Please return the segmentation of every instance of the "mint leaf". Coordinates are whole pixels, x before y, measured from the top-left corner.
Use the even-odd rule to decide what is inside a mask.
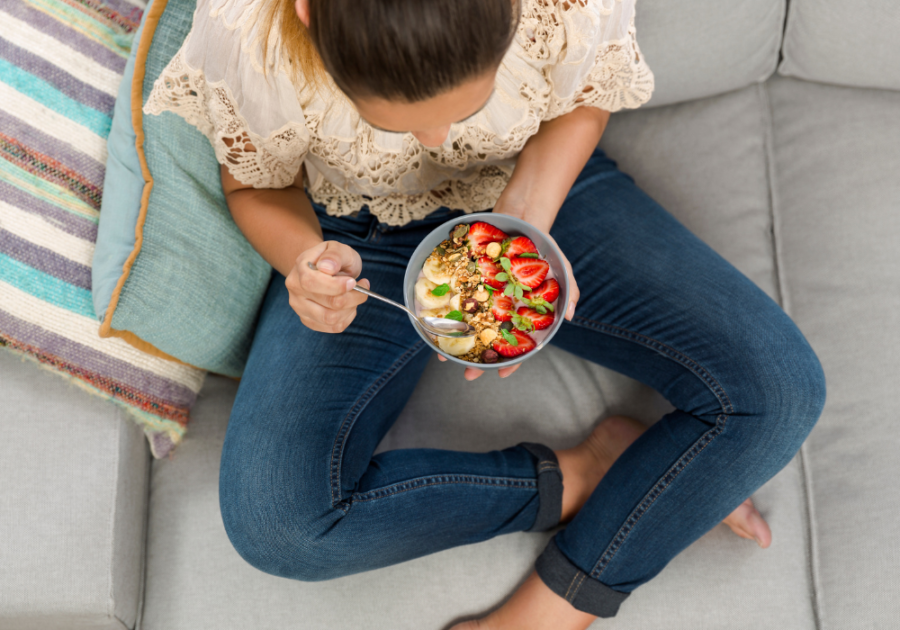
[[[504,295],[509,296],[513,296],[515,287],[511,284],[508,284],[504,290]]]
[[[505,282],[509,280],[509,276],[508,274],[504,272],[499,272],[495,277],[496,280],[500,282]]]
[[[445,295],[450,289],[449,284],[445,283],[435,287],[435,288],[431,290],[432,294],[439,297]]]
[[[509,272],[511,269],[511,263],[508,257],[501,257],[499,260],[501,266],[505,271]]]
[[[487,284],[484,284],[484,289],[487,290],[490,295],[493,295],[495,291],[495,289],[491,286]]]
[[[533,322],[528,318],[517,314],[513,314],[512,319],[513,325],[520,330],[525,332],[529,332],[533,331],[534,327]]]
[[[504,329],[501,328],[500,331],[502,336],[507,343],[512,346],[518,346],[518,342],[514,335],[513,335]]]
[[[528,252],[524,252],[526,253],[519,254],[518,257],[523,258],[529,258],[536,259],[540,257],[539,254]]]
[[[444,317],[445,318],[457,321],[463,321],[463,315],[459,310],[455,310],[446,314]]]

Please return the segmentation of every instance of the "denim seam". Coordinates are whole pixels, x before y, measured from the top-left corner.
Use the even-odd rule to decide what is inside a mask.
[[[584,581],[587,576],[587,574],[581,571],[579,571],[573,579],[566,594],[565,599],[571,604],[576,597]],[[578,580],[577,584],[575,584],[576,577]]]
[[[599,579],[638,522],[650,507],[695,457],[711,443],[714,438],[721,434],[730,414],[734,413],[734,407],[721,384],[700,364],[686,355],[663,343],[647,336],[621,327],[594,321],[584,317],[574,317],[572,323],[617,337],[628,339],[652,349],[682,364],[704,382],[719,402],[722,412],[716,419],[716,426],[705,433],[692,445],[654,485],[628,517],[595,564],[590,573],[592,578]]]
[[[598,579],[627,539],[628,536],[642,517],[683,470],[719,435],[723,432],[728,416],[724,414],[717,417],[716,426],[705,433],[693,444],[689,450],[678,459],[662,478],[660,478],[626,520],[597,562],[591,572],[591,577]]]
[[[721,405],[723,414],[729,415],[734,413],[734,409],[729,397],[720,384],[710,373],[697,362],[686,355],[663,343],[647,336],[621,327],[599,322],[580,316],[573,317],[572,323],[597,330],[610,335],[631,340],[654,350],[680,363],[689,369],[708,386]]]
[[[478,485],[533,490],[537,488],[537,481],[526,479],[475,476],[469,475],[433,475],[426,477],[422,477],[400,482],[378,489],[352,495],[352,502],[364,502],[392,496],[405,492],[422,488],[440,485]]]
[[[333,507],[344,509],[340,505],[340,473],[346,440],[356,420],[361,414],[372,399],[396,373],[420,351],[424,348],[424,341],[419,341],[396,360],[357,400],[346,416],[336,437],[332,451],[330,471],[331,501]],[[338,498],[336,501],[336,490]]]

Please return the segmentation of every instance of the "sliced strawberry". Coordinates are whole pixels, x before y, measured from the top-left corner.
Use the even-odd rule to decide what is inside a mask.
[[[474,256],[483,256],[485,252],[485,247],[492,242],[501,242],[508,238],[508,235],[494,226],[484,222],[477,222],[470,225],[468,235],[468,239]]]
[[[529,296],[532,300],[536,297],[542,297],[547,302],[551,303],[557,299],[559,295],[560,289],[558,282],[554,279],[551,278],[546,280],[538,286],[532,290]]]
[[[511,320],[514,307],[513,299],[496,292],[493,297],[492,312],[496,320],[501,322]]]
[[[511,259],[511,273],[517,278],[518,283],[533,289],[541,284],[549,271],[549,263],[543,259],[520,258]]]
[[[526,237],[520,236],[513,239],[509,244],[505,253],[505,256],[511,259],[525,253],[534,254],[538,254],[538,250],[532,241]]]
[[[478,260],[478,264],[482,277],[484,283],[501,291],[506,284],[506,282],[497,281],[495,277],[498,273],[504,272],[501,266],[493,262],[494,261],[485,255]]]
[[[520,316],[531,320],[535,330],[542,330],[551,326],[554,320],[554,313],[549,311],[545,314],[542,314],[535,310],[524,306],[522,306],[515,312]]]
[[[508,343],[502,335],[492,342],[492,348],[501,355],[505,357],[513,357],[521,355],[531,351],[536,347],[535,341],[526,333],[514,328],[508,332],[516,338],[518,345],[514,346]]]

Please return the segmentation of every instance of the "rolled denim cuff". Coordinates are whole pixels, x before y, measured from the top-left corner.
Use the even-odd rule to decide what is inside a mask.
[[[536,443],[522,443],[518,445],[531,453],[537,460],[536,466],[539,502],[538,514],[532,527],[528,530],[537,532],[550,530],[559,525],[561,516],[563,485],[563,478],[556,455],[551,449],[544,445]]]
[[[630,594],[617,591],[591,577],[572,563],[562,552],[553,538],[535,563],[536,572],[543,582],[555,593],[566,600],[576,609],[598,617],[610,618],[616,615],[621,604]]]

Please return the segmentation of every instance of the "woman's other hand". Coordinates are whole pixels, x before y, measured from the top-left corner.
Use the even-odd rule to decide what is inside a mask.
[[[312,330],[328,333],[339,333],[344,331],[355,318],[357,307],[368,299],[366,295],[353,290],[362,269],[362,262],[358,252],[346,245],[333,241],[326,241],[301,253],[286,279],[290,305],[299,316],[303,324]],[[368,280],[360,280],[359,285],[369,289]],[[317,269],[310,267],[311,262]]]

